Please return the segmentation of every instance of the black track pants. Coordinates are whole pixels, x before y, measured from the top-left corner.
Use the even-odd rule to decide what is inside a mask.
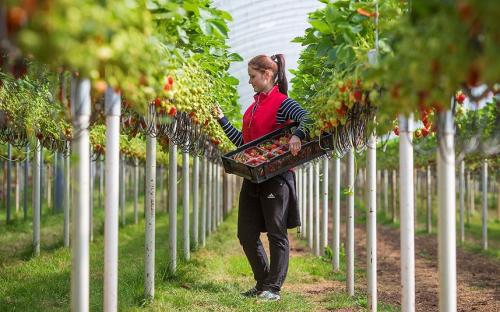
[[[250,264],[259,290],[268,290],[279,292],[287,274],[289,259],[289,243],[287,235],[287,222],[289,198],[295,195],[294,190],[290,188],[284,179],[293,177],[293,172],[287,172],[262,183],[255,184],[247,180],[243,181],[239,202],[238,229],[238,237]],[[260,238],[260,233],[267,231],[270,253],[270,264]]]

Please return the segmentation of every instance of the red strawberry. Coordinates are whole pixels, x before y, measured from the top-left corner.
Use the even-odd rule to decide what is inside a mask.
[[[168,114],[168,115],[173,117],[174,116],[176,115],[177,111],[176,107],[174,106],[173,106],[169,109]]]
[[[464,93],[460,92],[461,93],[457,94],[455,98],[456,100],[459,104],[463,104],[464,101],[466,97]]]
[[[27,22],[28,17],[26,12],[23,8],[19,7],[12,7],[8,10],[7,15],[7,30],[9,34],[11,34],[16,31]]]
[[[342,117],[343,116],[345,115],[348,109],[347,105],[343,102],[342,101],[342,106],[340,108],[336,109],[337,114]]]
[[[397,126],[395,126],[393,130],[394,134],[397,136],[399,136],[399,127]]]
[[[356,102],[360,102],[362,99],[362,94],[361,90],[357,89],[355,90],[354,91],[354,98]]]
[[[154,104],[157,108],[158,107],[161,105],[161,99],[157,97],[156,99],[155,97]]]
[[[363,16],[370,17],[376,16],[374,15],[376,14],[365,10],[361,8],[358,8],[357,11],[357,13]]]

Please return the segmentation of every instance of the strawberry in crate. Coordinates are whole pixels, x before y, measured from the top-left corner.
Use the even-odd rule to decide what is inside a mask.
[[[265,155],[258,155],[249,159],[245,162],[246,165],[255,166],[257,166],[268,161],[264,156]]]

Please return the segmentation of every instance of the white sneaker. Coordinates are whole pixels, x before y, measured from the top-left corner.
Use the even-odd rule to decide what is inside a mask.
[[[257,297],[259,299],[265,301],[275,301],[280,300],[280,295],[271,291],[265,290],[266,291],[262,291]]]

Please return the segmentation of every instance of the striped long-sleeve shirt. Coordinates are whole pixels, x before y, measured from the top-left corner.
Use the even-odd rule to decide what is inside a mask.
[[[276,120],[278,124],[282,124],[288,120],[299,122],[299,125],[294,134],[302,140],[306,137],[308,127],[311,123],[308,112],[301,107],[299,103],[294,100],[290,98],[286,98],[281,104],[277,112]],[[226,117],[222,117],[219,121],[219,123],[225,133],[231,141],[231,142],[237,146],[243,145],[243,137],[242,132],[236,129],[229,121]]]

